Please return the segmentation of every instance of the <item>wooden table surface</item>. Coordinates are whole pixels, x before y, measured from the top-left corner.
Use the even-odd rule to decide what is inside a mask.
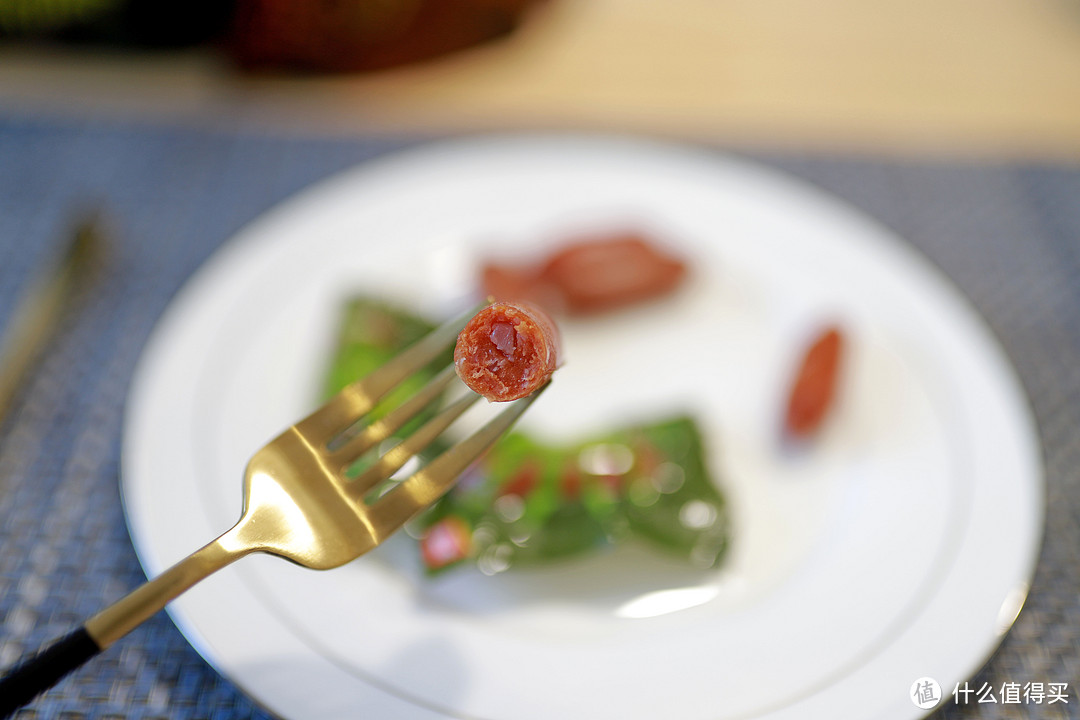
[[[1080,0],[895,0],[889,3],[848,0],[549,0],[510,38],[429,63],[375,74],[328,77],[256,79],[240,75],[214,53],[199,50],[165,55],[61,51],[19,46],[0,48],[0,106],[50,113],[110,113],[215,123],[243,123],[330,133],[431,132],[532,128],[627,130],[750,146],[795,147],[826,151],[1009,158],[1080,158]]]

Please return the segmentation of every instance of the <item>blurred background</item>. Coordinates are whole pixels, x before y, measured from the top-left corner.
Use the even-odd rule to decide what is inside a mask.
[[[382,0],[353,3],[298,0],[165,0],[0,0],[0,105],[33,112],[179,119],[201,123],[243,123],[339,134],[382,132],[431,133],[510,128],[592,128],[639,131],[740,144],[871,152],[1027,157],[1080,156],[1080,5],[1069,0],[915,0],[869,3],[846,0],[484,0]]]
[[[118,486],[126,397],[145,342],[179,288],[221,245],[265,211],[329,175],[435,137],[503,130],[579,130],[625,132],[692,141],[705,151],[730,152],[808,180],[897,232],[949,276],[987,321],[1022,380],[1042,435],[1047,484],[1046,538],[1029,600],[1001,649],[972,682],[1075,682],[1080,670],[1080,309],[1080,2],[1071,0],[181,0],[0,0],[0,334],[17,324],[18,305],[69,244],[75,227],[108,245],[84,284],[71,290],[59,319],[11,393],[11,411],[0,423],[0,668],[62,634],[144,579],[125,524]],[[205,663],[161,614],[19,717],[270,717]],[[943,718],[1078,717],[1080,687],[1072,684],[1067,707],[949,706]]]

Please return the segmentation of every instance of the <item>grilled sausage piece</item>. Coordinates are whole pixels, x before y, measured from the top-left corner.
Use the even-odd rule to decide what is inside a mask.
[[[641,233],[628,232],[582,238],[571,241],[541,260],[519,265],[489,262],[481,269],[485,293],[499,300],[533,302],[552,312],[572,314],[592,314],[613,310],[667,294],[675,290],[688,272],[684,262]]]
[[[548,315],[537,307],[526,303],[496,302],[477,313],[459,335],[454,354],[456,370],[461,379],[474,391],[495,402],[506,402],[527,396],[547,382],[560,360],[560,337],[557,327]]]
[[[829,326],[821,332],[807,350],[792,384],[789,396],[785,419],[785,430],[793,437],[804,438],[814,434],[822,424],[834,402],[844,346],[844,336],[838,327]]]

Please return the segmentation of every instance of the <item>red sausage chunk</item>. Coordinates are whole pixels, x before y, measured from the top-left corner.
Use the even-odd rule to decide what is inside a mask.
[[[549,378],[559,363],[560,339],[555,323],[540,308],[522,303],[497,302],[485,308],[474,316],[459,335],[454,356],[457,373],[472,390],[495,402],[511,401],[527,396],[542,386]]]
[[[481,269],[485,292],[500,300],[526,300],[537,304],[552,312],[575,314],[593,314],[613,310],[665,295],[675,290],[685,277],[687,269],[683,261],[669,254],[640,233],[628,232],[577,239],[567,243],[540,261],[524,265],[488,263]]]
[[[673,291],[683,279],[686,269],[681,261],[664,253],[639,235],[628,234],[597,239],[568,246],[550,257],[540,274],[542,280],[560,289],[569,310],[576,313],[594,313],[613,309],[663,295]]]
[[[798,371],[790,393],[784,427],[791,436],[802,438],[810,436],[820,427],[833,403],[838,379],[844,340],[840,330],[834,327],[829,327],[819,335],[809,348]]]

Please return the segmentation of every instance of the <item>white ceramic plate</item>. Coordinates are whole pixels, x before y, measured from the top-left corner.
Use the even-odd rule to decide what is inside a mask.
[[[228,528],[240,513],[242,470],[250,453],[312,407],[343,298],[356,291],[394,299],[426,312],[461,306],[478,259],[492,253],[535,252],[568,234],[621,227],[645,228],[692,261],[692,279],[674,298],[598,320],[564,323],[567,363],[522,427],[556,439],[685,410],[696,415],[708,439],[710,464],[731,503],[735,535],[730,559],[720,571],[696,571],[634,547],[544,570],[487,576],[466,569],[433,582],[417,575],[405,537],[339,570],[316,573],[270,557],[249,557],[194,588],[170,608],[176,623],[206,659],[266,707],[288,718],[705,718],[913,718],[923,713],[911,699],[912,682],[928,675],[949,690],[981,667],[1016,616],[1032,575],[1042,527],[1043,491],[1037,436],[1019,384],[984,324],[949,283],[904,243],[843,204],[774,172],[699,149],[592,137],[513,137],[440,143],[369,163],[324,182],[255,221],[208,262],[173,303],[147,347],[132,389],[124,446],[123,497],[135,545],[148,573],[155,574]],[[839,403],[824,432],[812,446],[797,453],[780,447],[777,418],[792,366],[811,333],[832,319],[848,330],[851,344]]]

